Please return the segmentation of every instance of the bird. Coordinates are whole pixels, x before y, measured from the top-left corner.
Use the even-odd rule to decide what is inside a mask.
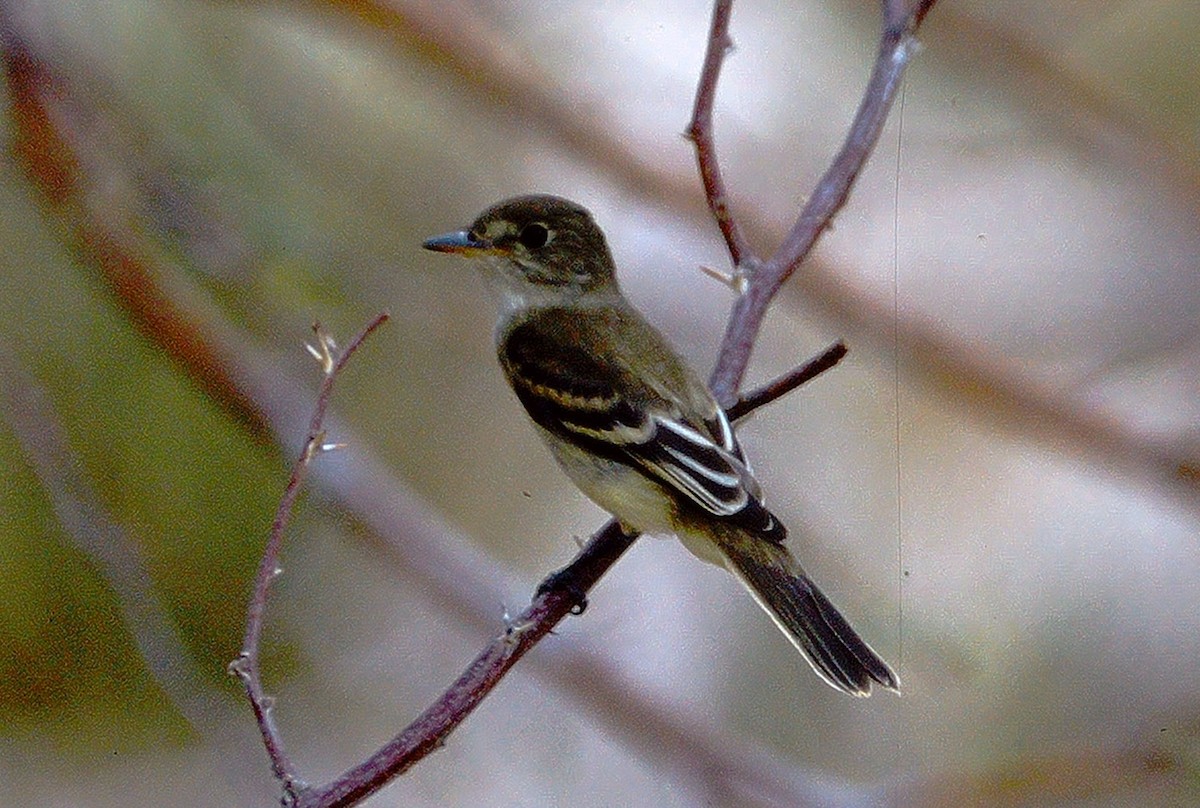
[[[614,261],[602,231],[586,208],[559,196],[536,194],[505,199],[484,210],[469,227],[424,240],[424,249],[466,257],[478,265],[499,299],[495,344],[499,364],[513,391],[565,473],[586,496],[615,517],[626,531],[676,535],[694,556],[730,570],[826,683],[852,696],[869,696],[873,684],[899,693],[900,680],[819,589],[785,544],[787,528],[764,504],[762,491],[726,414],[708,388],[662,336],[628,301],[618,285]]]

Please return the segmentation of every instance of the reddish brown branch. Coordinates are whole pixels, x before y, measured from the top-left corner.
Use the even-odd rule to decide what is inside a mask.
[[[634,541],[637,535],[624,533],[614,520],[609,522],[588,542],[564,570],[549,577],[531,603],[501,634],[492,640],[442,696],[407,727],[364,762],[343,773],[333,783],[299,793],[296,805],[306,808],[328,808],[351,805],[377,791],[439,746],[472,712],[518,660],[578,606],[580,594],[589,591]],[[744,397],[730,412],[739,418],[773,401],[834,366],[847,352],[840,341],[806,364]]]
[[[318,325],[314,325],[317,344],[308,348],[322,365],[323,378],[310,421],[307,437],[295,463],[274,518],[249,602],[244,641],[241,653],[229,666],[230,672],[242,680],[257,721],[275,775],[283,784],[286,792],[293,798],[303,791],[304,785],[297,775],[297,770],[284,750],[282,740],[271,714],[271,699],[264,693],[259,668],[259,649],[269,589],[278,572],[283,537],[307,469],[315,456],[335,446],[325,443],[324,419],[335,381],[349,360],[364,340],[389,318],[386,313],[380,313],[359,332],[343,350],[339,351],[330,336]]]
[[[615,521],[610,521],[588,542],[564,570],[549,577],[531,603],[501,634],[492,640],[442,696],[407,727],[364,762],[347,771],[330,784],[301,792],[296,804],[304,808],[328,808],[351,805],[377,791],[439,746],[471,713],[519,659],[577,607],[580,594],[589,591],[634,541],[637,535],[624,533]],[[729,413],[738,419],[773,401],[837,364],[847,351],[840,341],[809,362],[746,396]]]
[[[272,531],[269,550],[260,566],[255,600],[261,591],[261,603],[256,607],[252,599],[245,648],[249,664],[241,660],[233,669],[244,678],[277,775],[283,780],[293,798],[306,805],[346,805],[374,791],[442,742],[525,652],[574,608],[579,593],[586,592],[633,542],[610,524],[593,538],[569,568],[571,587],[548,587],[513,624],[513,628],[497,637],[439,702],[371,758],[326,787],[306,790],[296,778],[295,769],[285,756],[270,714],[270,704],[258,681],[257,651],[265,598],[279,558],[276,532],[281,533],[304,470],[297,470],[285,496],[287,510]],[[718,71],[729,43],[727,27],[730,2],[717,2],[717,11],[725,10],[723,20],[714,19],[703,81],[710,89],[697,93],[697,104],[705,103],[708,117],[698,113],[689,134],[698,141],[707,141],[711,166],[717,166],[712,144],[711,112]],[[706,195],[740,271],[757,267],[728,210],[719,173],[714,184],[706,178]],[[47,178],[45,188],[49,199],[74,198],[72,184]],[[739,360],[742,368],[726,382],[730,398],[749,358],[749,344]],[[25,157],[36,172],[37,163],[53,164],[53,156],[30,154]],[[79,239],[103,259],[108,251],[84,234]],[[909,25],[913,27],[931,3],[924,3]],[[10,72],[10,84],[19,84],[20,70]],[[327,389],[323,386],[318,408],[323,412]],[[735,308],[730,328],[745,314]],[[219,366],[220,362],[197,361],[191,356],[192,364]],[[308,445],[312,445],[320,429],[311,428]],[[748,333],[750,345],[757,330],[757,322]],[[158,289],[151,278],[144,287]],[[728,339],[721,360],[730,352]],[[40,100],[39,92],[30,92],[29,97]],[[164,324],[152,321],[151,326],[160,327]]]
[[[235,414],[241,414],[240,399],[251,402],[255,416],[247,426],[269,425],[283,440],[309,425],[296,426],[290,410],[304,390],[280,376],[274,362],[255,347],[252,339],[183,301],[172,302],[170,318],[154,318],[145,300],[174,300],[162,286],[154,261],[143,259],[137,236],[111,224],[93,223],[85,194],[79,193],[100,170],[88,158],[87,133],[74,125],[79,114],[65,84],[59,87],[45,64],[18,47],[26,61],[7,78],[31,108],[17,117],[17,131],[41,121],[58,141],[59,148],[35,148],[27,163],[31,179],[54,205],[52,210],[64,224],[64,236],[101,277],[113,281],[132,267],[131,282],[111,282],[116,297],[154,342],[177,359],[187,372],[204,379],[211,365],[231,381],[234,398],[223,394],[224,386],[208,386],[208,392]],[[781,796],[775,803],[795,803],[797,795],[825,791],[794,768],[781,766],[770,753],[744,741],[729,743],[727,737],[649,701],[604,667],[604,660],[573,652],[552,665],[543,661],[536,666],[543,676],[591,707],[597,720],[609,722],[613,731],[643,742],[642,755],[658,756],[659,763],[730,794],[773,787]],[[473,554],[465,544],[447,545],[432,516],[363,449],[356,452],[353,474],[324,474],[324,490],[370,527],[398,568],[448,600],[447,605],[473,627],[493,623],[490,608],[499,599],[482,593],[492,591],[495,577],[480,577],[495,562]],[[578,580],[590,587],[632,540],[615,536],[590,546],[573,567]],[[553,614],[552,626],[577,603],[572,592],[547,590],[526,614]],[[336,791],[374,779],[376,789],[384,780],[361,768],[321,791],[336,799]],[[275,748],[284,749],[271,718],[269,698],[257,689],[258,720],[268,725]],[[175,342],[195,330],[202,351],[177,352]],[[449,732],[469,711],[451,698],[442,704],[448,715],[459,715],[444,731]],[[290,801],[306,790],[302,781],[287,780]],[[373,758],[375,765],[396,755],[396,746]],[[461,696],[475,686],[476,678],[449,696]],[[271,762],[276,771],[290,771],[290,762]],[[18,46],[23,42],[15,31],[4,42]],[[587,671],[588,686],[578,684],[586,678],[563,670]],[[668,744],[643,741],[647,736],[671,739]],[[636,716],[637,732],[620,716]],[[39,87],[56,87],[52,92],[30,92]],[[324,470],[319,463],[310,472],[320,476]],[[54,185],[53,176],[71,178]]]
[[[727,31],[732,10],[732,0],[715,0],[709,35],[709,41],[694,102],[692,119],[685,133],[696,149],[698,168],[709,207],[725,240],[735,271],[740,272],[744,263],[752,266],[758,262],[737,220],[733,218],[728,206],[728,195],[715,149],[713,114],[717,84],[726,53],[732,49],[732,40]]]
[[[581,595],[589,591],[638,537],[622,531],[615,521],[610,521],[586,544],[567,567],[547,579],[531,603],[499,636],[495,637],[446,691],[418,718],[364,762],[343,773],[330,784],[299,793],[296,805],[305,808],[329,808],[352,805],[378,790],[438,747],[473,711],[518,660],[578,606]],[[739,418],[773,401],[834,366],[847,352],[840,341],[809,362],[750,394],[731,409],[731,415]]]
[[[518,660],[575,608],[577,601],[573,590],[561,587],[544,587],[528,607],[485,647],[453,684],[411,724],[365,761],[349,770],[328,785],[301,794],[297,804],[300,808],[330,808],[352,805],[381,788],[445,742],[447,736],[465,720]],[[637,537],[624,534],[614,521],[610,521],[583,548],[569,566],[575,583],[584,591],[591,588]]]
[[[834,367],[849,352],[843,342],[838,341],[823,352],[802,365],[755,390],[742,396],[731,406],[725,410],[729,418],[736,421],[755,410],[784,396],[793,390]]]

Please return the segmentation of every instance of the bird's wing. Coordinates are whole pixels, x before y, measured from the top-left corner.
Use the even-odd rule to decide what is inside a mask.
[[[500,361],[518,396],[536,422],[550,432],[589,451],[629,464],[713,516],[733,519],[770,538],[782,539],[783,528],[761,504],[758,486],[743,457],[727,417],[704,386],[651,327],[634,312],[612,308],[583,309],[540,309],[518,319],[502,333],[498,348]],[[634,357],[654,357],[649,367],[632,367]]]

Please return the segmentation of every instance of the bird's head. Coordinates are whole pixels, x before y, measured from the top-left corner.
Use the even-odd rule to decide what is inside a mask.
[[[615,289],[614,264],[603,234],[586,209],[566,199],[548,195],[528,195],[502,201],[485,210],[468,229],[453,232],[427,239],[423,244],[426,249],[481,259],[511,293],[523,296],[534,294],[540,296],[575,297],[582,293]]]

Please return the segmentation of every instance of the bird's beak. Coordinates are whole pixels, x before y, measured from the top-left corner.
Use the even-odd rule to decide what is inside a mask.
[[[497,250],[490,241],[473,238],[467,230],[460,230],[433,237],[424,241],[422,245],[425,249],[438,252],[459,254],[467,257],[482,254],[494,254]]]

